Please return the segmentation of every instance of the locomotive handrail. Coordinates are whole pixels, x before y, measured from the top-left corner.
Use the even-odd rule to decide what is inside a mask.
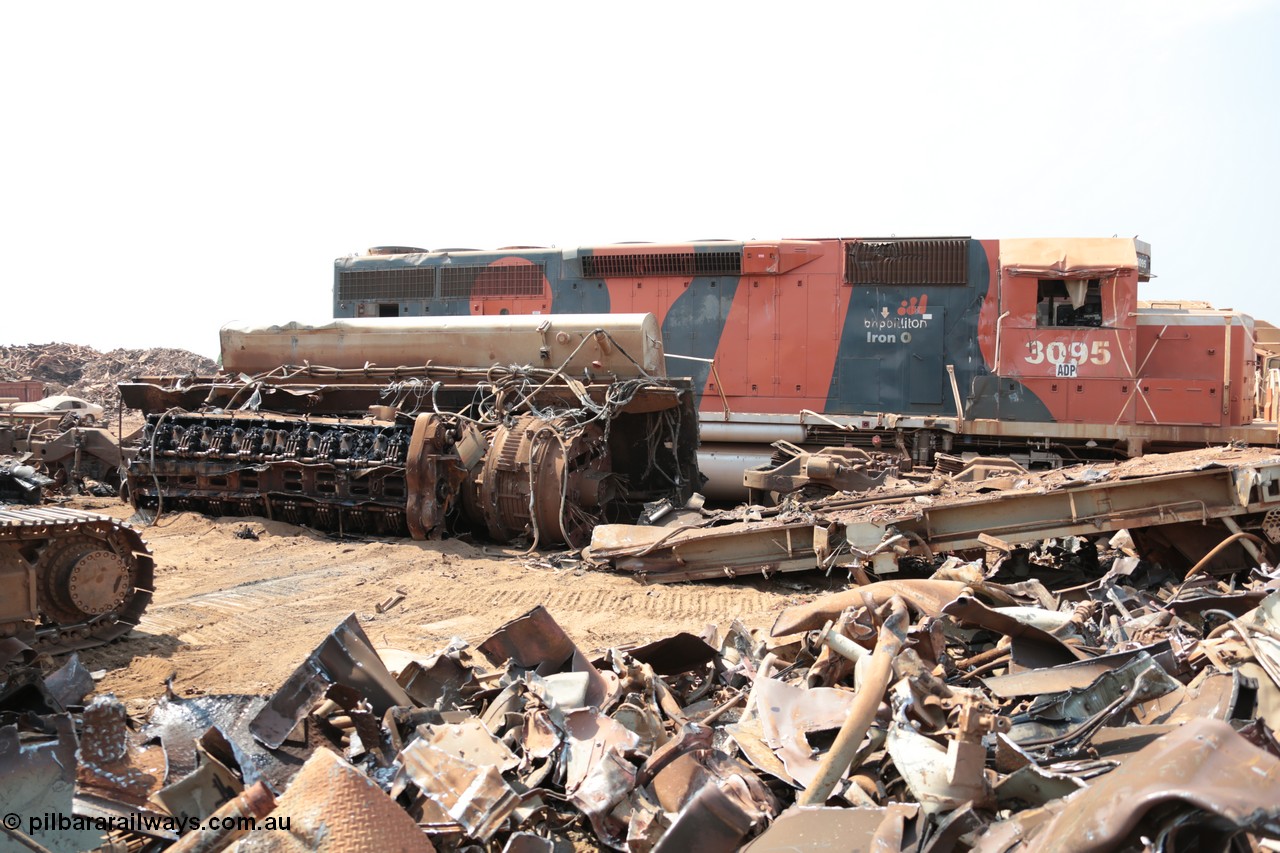
[[[710,371],[715,381],[717,391],[721,399],[724,410],[724,420],[728,423],[732,414],[731,408],[724,393],[723,387],[716,366],[714,358],[709,359],[705,358],[665,353],[666,358],[672,358],[710,364]]]
[[[955,372],[955,368],[953,364],[946,364],[946,370],[948,375],[957,413],[957,431],[962,433],[966,418],[962,400],[959,390]]]
[[[855,424],[849,423],[841,423],[820,413],[807,409],[801,409],[799,413],[802,425],[805,417],[810,416],[825,422],[829,425],[839,429],[856,432],[858,428]]]
[[[1001,330],[1003,321],[1012,313],[1009,311],[1005,311],[997,317],[995,325],[995,355],[993,361],[992,375],[999,376],[1001,350]]]

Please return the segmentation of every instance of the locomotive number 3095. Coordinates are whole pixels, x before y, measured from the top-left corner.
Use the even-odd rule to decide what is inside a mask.
[[[1052,341],[1048,343],[1038,340],[1026,342],[1029,353],[1024,360],[1029,364],[1038,365],[1047,361],[1057,367],[1056,376],[1075,376],[1077,367],[1086,362],[1098,365],[1105,365],[1112,359],[1108,341],[1093,341],[1091,346],[1082,341],[1067,342],[1063,341]]]

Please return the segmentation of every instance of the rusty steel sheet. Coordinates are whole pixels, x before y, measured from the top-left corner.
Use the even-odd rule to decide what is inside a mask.
[[[794,806],[781,813],[767,831],[743,848],[744,853],[792,853],[799,850],[823,851],[866,850],[898,851],[906,849],[906,822],[914,820],[919,810],[915,804],[893,804],[883,807],[844,808],[815,806]]]
[[[263,780],[277,791],[281,791],[302,765],[310,751],[309,746],[288,744],[280,749],[267,749],[251,733],[251,724],[268,705],[267,697],[240,695],[216,695],[185,697],[168,695],[160,697],[141,733],[149,739],[158,739],[164,749],[166,760],[165,783],[175,783],[200,768],[201,755],[207,753],[226,766],[234,767],[248,786]]]
[[[736,804],[738,811],[746,816],[752,826],[761,826],[778,813],[779,805],[777,799],[747,766],[714,748],[709,742],[704,746],[694,746],[681,752],[648,780],[655,798],[664,811],[671,814],[677,814],[688,807],[703,788],[710,786],[723,788]],[[645,779],[643,773],[638,781]]]
[[[94,690],[94,682],[90,673],[83,665],[77,653],[72,653],[65,663],[57,670],[44,678],[44,683],[52,697],[64,708],[82,705],[86,696]]]
[[[1073,775],[1046,770],[1032,763],[1007,774],[994,789],[993,793],[998,805],[1005,807],[1041,807],[1055,800],[1069,796],[1086,787],[1086,783]]]
[[[1042,853],[1078,850],[1086,838],[1092,850],[1118,849],[1139,832],[1153,838],[1172,827],[1167,817],[1148,825],[1147,821],[1164,804],[1178,804],[1177,821],[1185,831],[1189,823],[1216,827],[1218,832],[1263,832],[1272,838],[1280,834],[1280,802],[1274,794],[1280,787],[1280,759],[1249,744],[1225,723],[1214,720],[1192,720],[1149,745],[1124,766],[1094,781],[1085,792],[1062,801],[1055,817],[1033,836],[1027,849]]]
[[[1089,686],[1100,676],[1126,663],[1141,653],[1145,653],[1157,659],[1167,656],[1171,649],[1170,643],[1166,640],[1147,647],[1050,666],[982,678],[981,683],[995,696],[1006,699],[1060,692]]]
[[[1125,849],[1148,839],[1162,850],[1244,832],[1237,846],[1280,842],[1280,745],[1273,728],[1280,715],[1280,573],[1244,562],[1228,576],[1182,577],[1128,553],[1130,539],[1099,537],[1086,555],[1082,541],[1043,543],[1021,564],[999,550],[982,562],[935,556],[930,578],[897,578],[818,597],[780,613],[781,640],[731,619],[721,626],[586,651],[540,606],[502,625],[475,648],[457,640],[431,653],[388,651],[401,675],[395,680],[351,618],[341,623],[275,696],[163,696],[141,732],[126,724],[120,704],[102,697],[60,716],[39,664],[18,642],[0,648],[0,769],[22,778],[55,770],[39,750],[73,750],[76,725],[82,730],[70,808],[79,814],[126,819],[153,808],[183,829],[259,782],[279,796],[275,816],[292,818],[285,832],[255,832],[239,840],[237,850],[386,849],[560,849],[569,845],[638,851],[782,849],[992,850]],[[273,748],[254,735],[258,720],[281,742]],[[187,834],[179,844],[204,845],[203,836]]]
[[[459,754],[464,751],[456,746],[445,747],[420,738],[399,753],[404,772],[415,784],[422,795],[469,837],[484,841],[492,837],[516,808],[519,796],[504,780],[497,763],[487,763],[484,755],[464,758]]]
[[[627,649],[628,654],[636,660],[651,666],[656,674],[663,676],[669,676],[691,671],[715,660],[719,653],[701,638],[685,632],[681,632],[671,637],[662,639],[637,647]]]
[[[739,847],[742,840],[752,828],[753,822],[749,813],[721,788],[712,784],[701,787],[679,811],[670,826],[653,849],[654,853],[678,853],[695,849],[709,853],[729,853]]]
[[[805,688],[788,684],[773,678],[757,678],[756,683],[757,713],[761,722],[763,741],[777,756],[785,768],[788,776],[802,787],[810,787],[820,770],[820,764],[816,757],[819,751],[809,744],[807,735],[838,730],[847,718],[856,698],[853,691],[829,688]]]
[[[372,850],[401,851],[405,853],[431,853],[436,849],[409,815],[363,773],[327,750],[319,750],[311,757],[262,823],[274,820],[273,824],[258,827],[241,839],[235,849],[241,853],[361,853]]]
[[[447,651],[424,662],[411,661],[400,670],[397,680],[416,705],[443,710],[452,710],[480,690],[472,667],[465,663],[456,652]]]
[[[982,628],[1002,634],[1010,638],[1011,662],[1020,669],[1038,669],[1071,663],[1091,657],[1088,653],[1035,626],[1020,620],[998,608],[991,608],[969,595],[962,594],[944,606],[942,612],[954,618],[962,625]]]
[[[594,528],[588,552],[590,560],[609,563],[615,570],[633,573],[646,582],[675,582],[703,579],[730,578],[745,574],[803,571],[814,568],[814,529],[811,521],[768,520],[759,523],[739,522],[712,527],[670,528],[609,524]]]
[[[494,766],[501,772],[511,771],[520,765],[520,760],[504,743],[493,736],[478,718],[471,717],[460,723],[423,724],[418,727],[418,732],[425,743],[454,757],[479,766]]]
[[[1180,724],[1199,718],[1228,721],[1237,720],[1246,721],[1254,719],[1257,706],[1257,681],[1242,674],[1240,668],[1228,672],[1204,670],[1190,683],[1184,686],[1180,684],[1165,695],[1143,705],[1135,711],[1135,718],[1143,724]]]
[[[244,791],[244,784],[236,773],[203,749],[199,749],[199,763],[196,769],[167,785],[152,795],[152,800],[170,814],[183,820],[184,824],[199,823],[216,813],[229,801]],[[265,787],[265,783],[259,781],[256,785]]]
[[[410,698],[387,670],[353,613],[321,643],[304,664],[297,669],[249,724],[249,730],[257,740],[272,749],[280,747],[315,703],[335,684],[350,687],[369,701],[374,712],[381,715],[392,707],[412,704]]]
[[[72,815],[77,772],[77,739],[72,718],[64,713],[50,718],[50,735],[36,740],[23,739],[16,725],[0,725],[0,814],[24,817],[51,814]],[[104,841],[105,833],[90,826],[60,828],[52,825],[29,833],[29,837],[52,853],[75,853],[97,847]],[[33,828],[23,820],[22,825],[15,827],[6,822],[0,833],[7,849],[20,851],[19,841],[6,835],[8,830],[26,831]]]
[[[927,815],[950,811],[969,803],[982,809],[994,806],[994,793],[984,767],[986,749],[979,744],[967,744],[954,740],[944,746],[904,725],[892,725],[888,731],[886,748],[912,795]]]
[[[565,670],[586,674],[588,689],[584,699],[597,705],[603,700],[607,687],[599,673],[541,604],[527,613],[505,624],[478,646],[478,650],[493,664],[510,661],[520,667],[533,670],[544,676]]]

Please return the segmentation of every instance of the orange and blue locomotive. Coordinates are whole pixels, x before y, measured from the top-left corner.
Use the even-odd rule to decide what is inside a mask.
[[[1155,448],[1198,446],[1232,440],[1276,444],[1276,426],[1259,421],[1255,322],[1246,314],[1181,303],[1139,303],[1138,287],[1151,278],[1150,247],[1134,238],[995,239],[894,237],[624,244],[566,249],[514,247],[491,251],[386,247],[335,261],[335,317],[652,313],[660,324],[670,374],[691,376],[698,391],[703,443],[708,450],[768,457],[760,445],[779,439],[810,445],[891,443],[923,464],[937,451],[1010,454],[1032,464],[1131,455]]]

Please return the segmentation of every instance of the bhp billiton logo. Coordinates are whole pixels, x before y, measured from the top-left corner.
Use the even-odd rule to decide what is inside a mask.
[[[918,298],[912,297],[908,300],[903,300],[897,310],[897,316],[905,316],[926,315],[925,318],[928,319],[927,312],[927,294]]]
[[[896,311],[897,317],[892,316],[890,307],[885,306],[880,308],[878,318],[873,314],[871,319],[865,321],[867,332],[867,343],[910,343],[912,339],[911,329],[925,329],[933,315],[927,312],[928,295],[902,300]]]

